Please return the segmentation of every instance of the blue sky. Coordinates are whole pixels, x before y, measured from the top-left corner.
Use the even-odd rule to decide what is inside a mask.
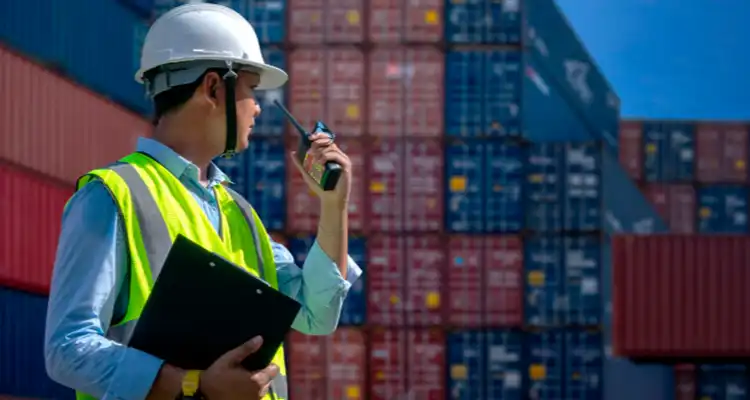
[[[627,117],[750,120],[750,0],[556,0],[621,98],[622,115]]]

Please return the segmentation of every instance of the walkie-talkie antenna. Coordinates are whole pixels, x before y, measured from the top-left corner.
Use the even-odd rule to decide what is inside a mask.
[[[307,138],[307,132],[296,119],[278,100],[273,100],[274,104],[283,111],[287,118],[294,126],[305,139]]]

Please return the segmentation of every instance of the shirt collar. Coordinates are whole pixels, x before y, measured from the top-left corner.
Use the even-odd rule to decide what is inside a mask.
[[[171,173],[179,179],[184,175],[197,182],[199,181],[198,167],[183,157],[167,146],[151,138],[139,137],[137,143],[136,151],[144,153],[152,157],[163,166]],[[210,187],[225,182],[231,182],[226,174],[225,174],[212,162],[209,166],[207,174]]]

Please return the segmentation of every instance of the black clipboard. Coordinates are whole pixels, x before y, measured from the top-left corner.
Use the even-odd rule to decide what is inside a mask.
[[[244,367],[252,371],[262,369],[270,364],[276,352],[283,342],[301,306],[298,302],[276,290],[241,267],[179,235],[169,252],[167,258],[133,332],[129,346],[158,357],[175,366],[186,369],[206,370],[220,356],[256,336],[263,337],[262,347],[243,362]]]

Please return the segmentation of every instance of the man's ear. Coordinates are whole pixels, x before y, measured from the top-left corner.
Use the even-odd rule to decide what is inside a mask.
[[[220,76],[215,72],[208,72],[204,77],[201,86],[201,91],[205,99],[215,107],[219,106],[223,101],[223,86]]]

